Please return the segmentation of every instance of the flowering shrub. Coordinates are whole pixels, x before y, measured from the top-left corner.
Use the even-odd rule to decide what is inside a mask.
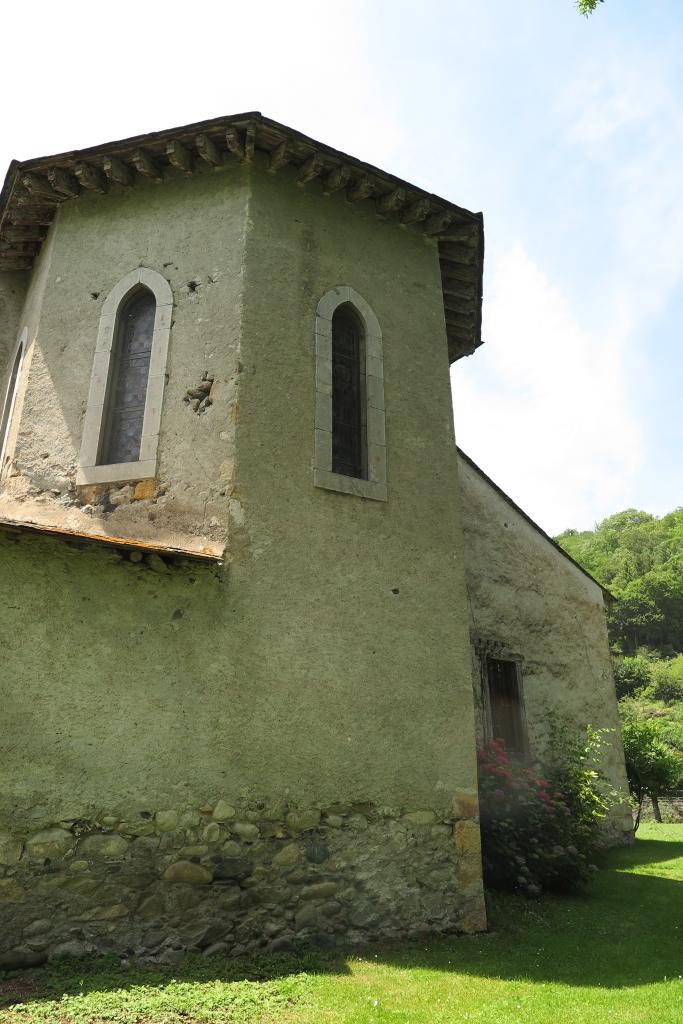
[[[598,788],[598,774],[591,763],[601,743],[600,733],[589,728],[586,743],[567,747],[544,776],[507,756],[501,740],[488,741],[478,753],[478,765],[483,862],[485,883],[493,887],[519,890],[530,895],[538,895],[543,890],[569,890],[585,881],[590,871],[589,861],[599,823],[607,811],[607,805]]]

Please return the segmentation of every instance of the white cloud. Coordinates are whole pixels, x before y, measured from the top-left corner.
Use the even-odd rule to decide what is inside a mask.
[[[457,364],[453,371],[454,410],[457,439],[463,448],[548,532],[555,533],[568,526],[591,528],[596,515],[607,515],[627,501],[630,483],[640,463],[641,449],[638,425],[630,411],[622,367],[623,338],[614,335],[598,337],[579,324],[560,290],[541,271],[519,243],[489,257],[492,268],[484,326],[485,346],[469,361]]]
[[[177,0],[143,3],[119,0],[115,15],[102,5],[73,2],[66,27],[63,12],[45,0],[37,0],[29,60],[24,46],[6,47],[0,77],[4,95],[14,99],[4,105],[0,160],[6,167],[11,157],[26,159],[231,113],[256,109],[340,148],[347,148],[371,162],[389,161],[402,135],[400,120],[391,95],[380,93],[371,42],[364,28],[363,0],[347,0],[342,9],[308,0],[287,4],[266,0],[243,6],[210,0],[195,8]],[[7,39],[22,39],[26,33],[26,12],[17,8],[6,12],[4,28]]]
[[[659,311],[683,277],[683,193],[681,189],[681,163],[683,159],[683,111],[672,71],[661,54],[659,64],[650,56],[639,51],[604,62],[592,75],[587,69],[566,97],[569,126],[567,137],[587,178],[592,179],[607,202],[602,211],[603,223],[612,230],[616,257],[604,272],[606,296],[612,305],[612,317],[631,333]]]

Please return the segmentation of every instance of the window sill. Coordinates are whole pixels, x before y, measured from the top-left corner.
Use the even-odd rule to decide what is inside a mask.
[[[360,479],[346,476],[329,471],[316,468],[314,472],[314,485],[320,488],[380,501],[387,501],[387,482]]]
[[[123,483],[152,478],[156,475],[156,460],[146,460],[120,464],[101,465],[86,467],[79,467],[76,478],[76,486],[105,483]]]

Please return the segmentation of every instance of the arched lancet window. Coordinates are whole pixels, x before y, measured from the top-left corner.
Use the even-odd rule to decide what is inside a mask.
[[[173,304],[171,288],[165,278],[157,272],[143,267],[128,274],[111,290],[102,307],[82,438],[77,484],[112,483],[155,477],[156,472],[159,432]]]
[[[348,285],[326,291],[318,304],[316,318],[316,394],[314,484],[319,487],[379,500],[387,499],[386,452],[382,334],[377,318],[366,300]]]
[[[336,308],[332,320],[332,471],[352,478],[367,479],[367,453],[365,411],[365,341],[362,321],[349,302]]]
[[[156,307],[155,297],[146,287],[132,293],[121,305],[118,314],[106,405],[105,420],[98,464],[103,465],[139,461]]]
[[[22,365],[25,351],[27,336],[27,329],[25,328],[22,333],[13,361],[2,410],[2,416],[0,420],[0,477],[4,469],[6,448],[15,405]]]

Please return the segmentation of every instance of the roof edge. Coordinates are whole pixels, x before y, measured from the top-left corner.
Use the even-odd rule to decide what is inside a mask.
[[[420,231],[435,244],[440,268],[446,336],[450,362],[471,354],[481,345],[481,320],[484,244],[483,217],[384,170],[334,148],[254,111],[206,120],[85,148],[11,163],[0,196],[0,270],[30,270],[58,207],[90,191],[120,195],[143,181],[161,185],[168,176],[180,173],[191,177],[199,167],[220,168],[234,162],[248,164],[257,158],[273,174],[286,165],[295,184],[318,189],[324,195],[342,192],[349,203],[371,203],[379,220],[391,220]]]
[[[456,444],[457,455],[465,462],[510,506],[539,534],[557,551],[586,577],[599,587],[608,603],[616,601],[616,596],[602,584],[570,555],[549,535],[498,485]]]

